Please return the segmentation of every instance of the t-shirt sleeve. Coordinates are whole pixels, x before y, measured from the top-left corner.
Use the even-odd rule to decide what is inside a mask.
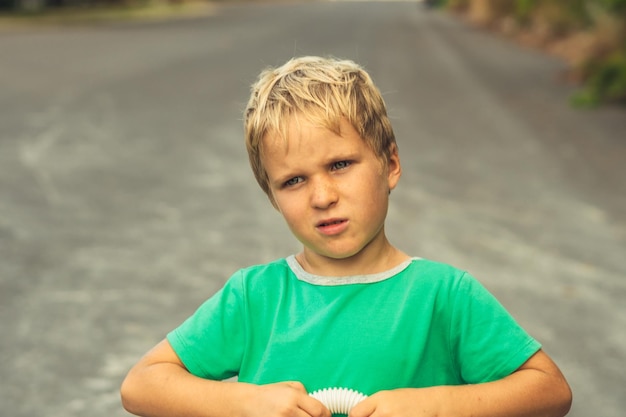
[[[178,356],[190,373],[206,379],[221,380],[229,378],[238,374],[246,341],[245,328],[243,294],[240,274],[235,274],[228,281],[222,289],[202,304],[195,313],[167,335],[167,339]]]
[[[452,301],[452,311],[450,335],[453,355],[461,374],[462,379],[468,383],[476,383],[487,382],[501,379],[513,372],[518,368],[541,348],[540,343],[530,336],[515,320],[493,295],[486,290],[480,283],[468,274],[464,274],[457,283],[457,287],[453,294]]]

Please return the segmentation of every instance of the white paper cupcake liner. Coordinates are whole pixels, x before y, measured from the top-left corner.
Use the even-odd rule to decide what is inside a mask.
[[[308,394],[319,401],[327,407],[332,414],[348,414],[352,408],[355,405],[367,397],[366,395],[348,388],[325,388]]]

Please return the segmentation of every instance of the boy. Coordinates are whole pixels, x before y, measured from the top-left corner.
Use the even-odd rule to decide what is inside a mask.
[[[400,179],[401,167],[394,135],[381,95],[366,72],[353,62],[304,56],[263,72],[255,84],[244,117],[246,144],[255,178],[304,248],[300,253],[266,264],[243,269],[234,274],[221,290],[146,355],[130,371],[121,388],[123,404],[129,412],[144,416],[277,417],[330,417],[333,406],[309,393],[335,387],[353,390],[368,396],[349,409],[349,417],[564,416],[569,410],[572,392],[560,371],[539,346],[474,278],[450,266],[409,256],[389,243],[384,230],[389,195]],[[237,382],[223,380],[237,376]]]

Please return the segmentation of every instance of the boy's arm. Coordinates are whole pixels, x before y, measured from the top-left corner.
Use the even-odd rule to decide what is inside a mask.
[[[561,417],[566,415],[570,408],[572,396],[569,386],[558,368],[546,353],[540,350],[512,374],[498,381],[473,385],[445,386],[417,389],[400,389],[376,393],[355,406],[348,417],[470,417]]]
[[[298,382],[288,382],[265,385],[257,385],[234,382],[225,382],[203,379],[190,374],[178,357],[167,340],[163,340],[150,351],[130,370],[121,387],[122,404],[127,411],[140,416],[149,417],[167,416],[190,417],[251,417],[255,416],[288,417],[331,417],[330,412],[317,400],[309,396],[303,385]]]

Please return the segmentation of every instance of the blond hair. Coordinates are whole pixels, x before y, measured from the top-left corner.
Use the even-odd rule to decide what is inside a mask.
[[[395,137],[382,96],[369,75],[362,67],[352,61],[309,56],[297,58],[293,58],[280,67],[264,69],[251,88],[251,95],[244,114],[244,125],[246,145],[252,169],[258,183],[274,204],[267,173],[262,163],[262,150],[264,138],[269,134],[276,134],[286,138],[288,124],[293,116],[304,117],[310,122],[340,134],[340,121],[343,117],[351,124],[360,136],[385,165],[395,143]]]

